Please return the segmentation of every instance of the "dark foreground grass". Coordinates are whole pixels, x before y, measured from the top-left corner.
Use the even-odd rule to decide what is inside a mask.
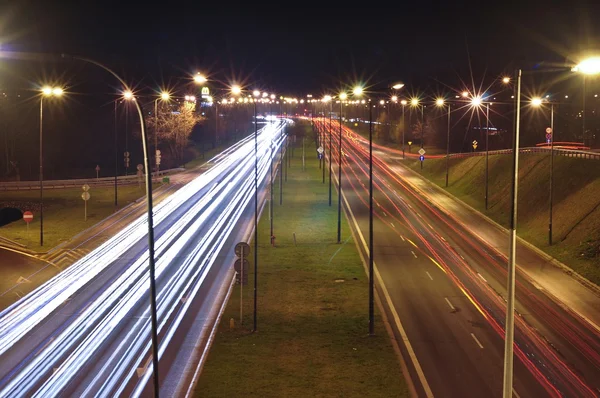
[[[280,207],[276,188],[274,216],[276,248],[269,246],[270,225],[267,205],[259,224],[259,268],[258,331],[252,334],[252,265],[248,284],[244,289],[244,323],[239,326],[239,286],[234,287],[196,391],[198,397],[403,397],[408,395],[399,363],[378,312],[375,319],[376,336],[368,337],[368,285],[366,275],[346,221],[342,219],[343,245],[336,244],[337,209],[334,195],[333,206],[329,207],[327,201],[328,184],[321,184],[317,159],[307,159],[306,171],[302,171],[301,159],[296,155],[284,186],[284,204]],[[229,329],[230,318],[235,318],[236,330]]]

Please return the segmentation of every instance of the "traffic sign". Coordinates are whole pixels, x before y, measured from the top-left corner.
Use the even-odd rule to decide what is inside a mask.
[[[90,193],[88,191],[84,191],[86,192],[83,192],[81,196],[84,201],[86,201],[90,199]]]
[[[240,242],[236,244],[235,248],[235,252],[236,256],[241,257],[245,257],[249,255],[250,250],[250,246],[245,242]]]
[[[419,159],[422,163],[425,159],[426,158],[422,155],[420,155]]]
[[[28,225],[33,219],[33,213],[29,211],[25,211],[23,214],[23,219]]]
[[[98,173],[100,171],[100,167],[98,164],[95,169]]]
[[[143,170],[143,166],[142,164],[138,164],[137,166],[137,170],[141,172]]]
[[[234,264],[234,268],[237,273],[242,272],[242,262],[240,258],[237,258]],[[244,257],[243,266],[243,271],[244,275],[247,275],[249,266],[249,263],[247,259],[245,258]]]
[[[130,167],[129,166],[130,158],[130,154],[127,150],[125,153],[124,151],[124,163],[126,168]]]
[[[548,127],[546,129],[546,133],[549,134],[553,133],[552,132],[552,128]]]
[[[325,151],[324,150],[322,146],[320,146],[317,150],[318,153],[321,154]]]
[[[408,141],[408,145],[411,146],[412,145],[412,141]]]
[[[420,148],[418,152],[422,157],[426,152],[424,149],[425,148]]]
[[[82,187],[83,191],[87,192],[87,190],[88,192],[90,188],[88,184],[84,184]]]
[[[474,150],[476,149],[478,145],[477,145],[478,143],[475,139],[472,143],[472,146]]]

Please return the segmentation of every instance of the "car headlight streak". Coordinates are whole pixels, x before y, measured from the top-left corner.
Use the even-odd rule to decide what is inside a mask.
[[[245,208],[253,198],[254,184],[254,137],[252,135],[212,159],[214,166],[155,207],[156,227],[167,226],[156,242],[156,277],[159,288],[157,300],[160,332],[168,326],[161,343],[160,351],[162,355],[209,270]],[[142,367],[150,347],[149,319],[144,319],[150,309],[146,299],[149,285],[147,269],[148,255],[147,251],[128,265],[116,280],[83,308],[77,316],[25,363],[18,365],[9,380],[1,380],[2,389],[0,395],[59,395],[91,358],[97,357],[108,342],[114,330],[125,322],[131,322],[131,313],[140,311],[144,314],[119,338],[119,343],[107,362],[100,367],[85,389],[85,395],[120,395],[137,367]],[[118,261],[121,255],[146,236],[146,219],[143,215],[98,248],[0,314],[0,355],[8,350],[70,297],[106,268]],[[273,151],[277,151],[283,141],[281,134],[283,123],[271,123],[261,129],[258,142],[259,168],[259,182],[264,180],[270,170],[271,144],[273,140]],[[151,373],[151,363],[148,370],[138,382],[135,394],[140,394]],[[182,206],[187,209],[181,217],[175,220],[168,217]],[[182,305],[183,296],[189,299]],[[35,386],[40,388],[36,391],[31,391]]]

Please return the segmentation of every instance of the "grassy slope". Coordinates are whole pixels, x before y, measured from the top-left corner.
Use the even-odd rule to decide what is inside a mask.
[[[379,315],[376,319],[377,336],[368,338],[367,300],[368,296],[366,275],[345,220],[342,225],[344,245],[335,244],[337,216],[336,206],[327,206],[327,185],[320,184],[320,173],[316,162],[307,162],[307,170],[302,172],[300,156],[296,156],[289,171],[288,182],[284,184],[284,205],[280,207],[276,199],[274,223],[277,247],[269,246],[269,223],[267,207],[259,225],[259,333],[250,333],[252,321],[252,268],[249,277],[250,285],[244,289],[244,326],[233,331],[229,331],[229,318],[239,319],[239,287],[234,288],[198,386],[197,395],[202,397],[243,396],[278,397],[338,396],[351,397],[375,396],[388,397],[407,396],[406,386],[396,357]],[[297,239],[297,247],[293,241],[293,232]],[[278,198],[277,188],[274,197]]]
[[[82,192],[81,188],[44,190],[44,249],[47,250],[72,237],[112,214],[115,210],[114,203],[114,187],[92,187],[90,191],[91,197],[88,203],[88,220],[84,222],[84,202],[81,197]],[[24,221],[18,220],[0,228],[0,236],[7,238],[24,245],[33,250],[39,250],[39,230],[40,224],[39,211],[32,210],[34,214],[34,219],[30,224],[28,233]],[[37,206],[39,199],[39,191],[9,191],[0,193],[0,203],[9,206],[11,202],[29,202]],[[118,186],[118,199],[119,209],[145,195],[145,187],[131,186]]]
[[[598,161],[555,156],[554,165],[553,247],[548,245],[549,194],[550,160],[549,155],[533,154],[524,154],[520,157],[519,176],[518,231],[520,236],[558,259],[597,284],[600,284],[600,253],[598,249],[600,242],[600,165]],[[489,211],[484,211],[485,160],[484,156],[460,159],[450,159],[450,184],[448,191],[504,226],[508,226],[510,207],[510,191],[511,157],[506,155],[491,155],[489,159]],[[426,160],[423,175],[440,186],[444,186],[445,170],[445,159]],[[412,161],[408,164],[416,171],[421,172],[417,161]]]

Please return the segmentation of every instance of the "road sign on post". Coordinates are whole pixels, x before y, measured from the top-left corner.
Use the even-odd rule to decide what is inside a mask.
[[[478,145],[478,143],[475,139],[472,143],[473,150],[476,150]]]
[[[138,185],[140,187],[143,180],[143,166],[142,164],[138,164],[137,167]]]
[[[420,156],[421,154],[421,156],[425,155],[426,151],[425,152],[424,148],[420,148],[418,152]]]
[[[30,223],[33,219],[33,213],[29,211],[25,211],[23,214],[23,220],[26,222],[27,226],[27,231],[29,231],[29,225]]]
[[[247,282],[247,277],[249,265],[248,261],[245,257],[249,256],[250,250],[250,246],[245,242],[240,242],[236,244],[234,251],[237,257],[239,257],[234,264],[234,268],[237,273],[236,276],[236,282],[240,284],[240,326],[243,322],[243,287]]]
[[[100,166],[98,164],[95,169],[96,173],[97,180],[99,177]]]
[[[84,201],[84,221],[87,221],[87,203],[90,198],[90,194],[87,189],[86,191],[84,188],[84,191],[81,196]],[[87,188],[87,184],[83,186]],[[89,187],[88,188],[89,190]]]
[[[124,151],[124,162],[125,168],[127,168],[129,167],[130,159],[130,154],[127,150],[125,153]]]

